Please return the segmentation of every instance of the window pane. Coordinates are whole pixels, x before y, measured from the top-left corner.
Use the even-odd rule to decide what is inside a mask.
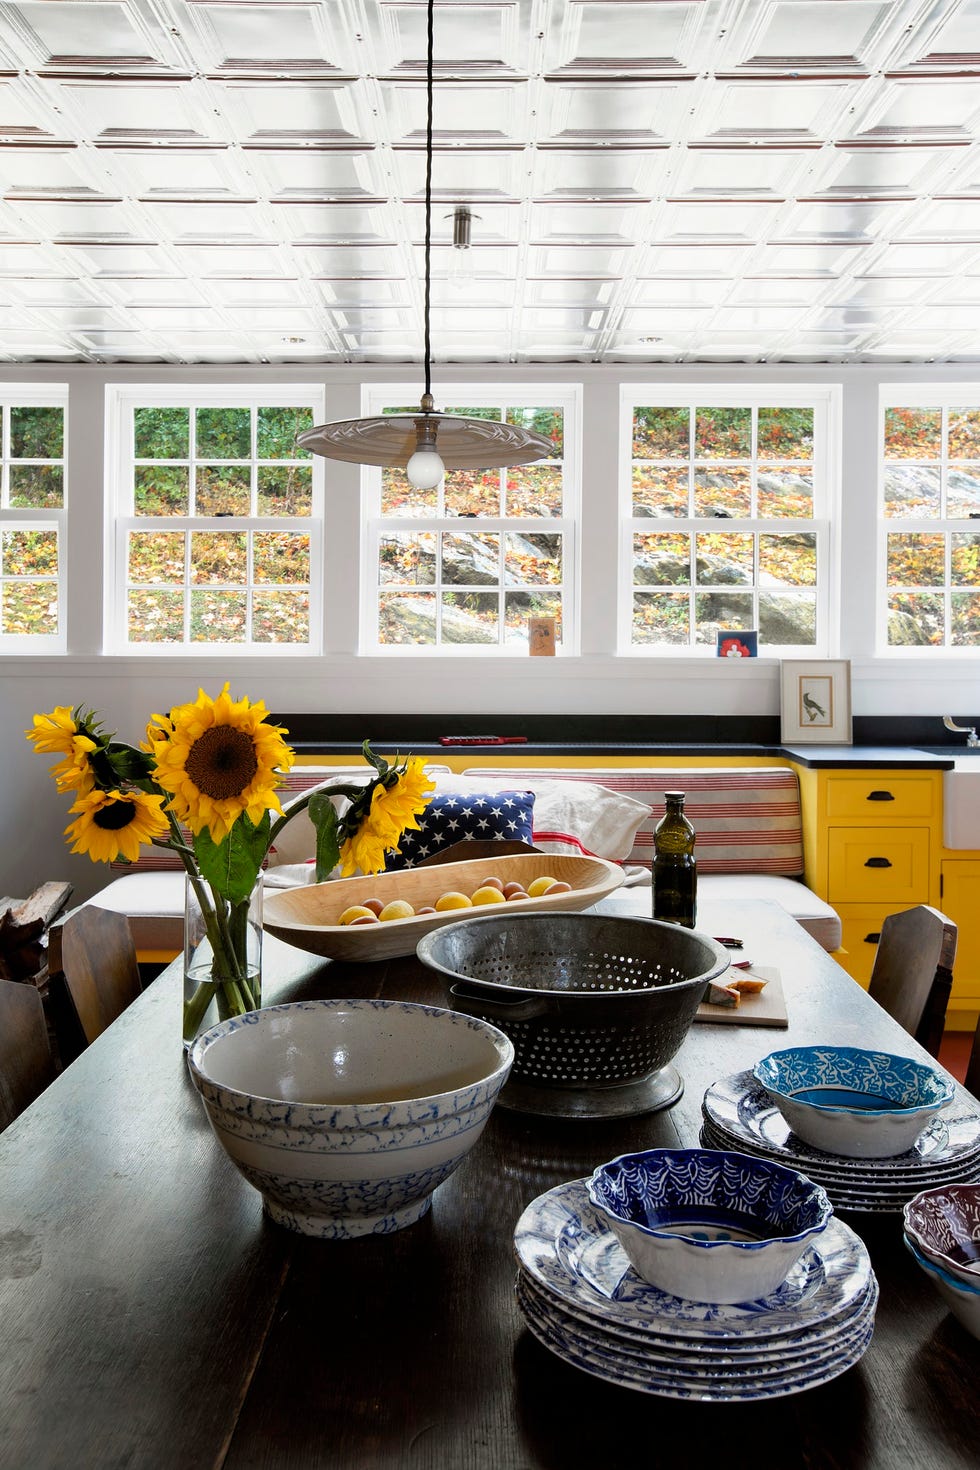
[[[816,536],[810,532],[764,535],[759,536],[759,576],[761,585],[803,586],[814,587],[817,581],[817,561]]]
[[[554,447],[554,458],[561,458],[563,454],[563,411],[556,407],[539,407],[537,408],[509,408],[506,414],[506,422],[530,432],[536,433],[552,440]]]
[[[810,593],[794,594],[761,592],[759,598],[759,628],[760,642],[773,646],[801,645],[812,646],[816,643],[816,598]]]
[[[747,466],[728,469],[696,469],[695,474],[694,497],[694,514],[698,517],[742,518],[751,515],[751,469]]]
[[[940,510],[940,495],[941,481],[939,468],[904,466],[885,469],[884,477],[884,515],[889,518],[914,518],[939,516]]]
[[[563,473],[560,467],[541,464],[508,468],[506,472],[506,497],[505,514],[512,517],[537,516],[561,516],[563,507]]]
[[[947,515],[952,518],[973,518],[980,517],[980,469],[950,464],[947,485]]]
[[[699,585],[715,586],[752,583],[754,568],[754,535],[741,533],[698,533],[696,540],[696,574]]]
[[[447,516],[484,516],[497,517],[501,515],[501,471],[496,469],[482,471],[458,470],[448,472],[444,480],[445,512]]]
[[[500,539],[497,533],[464,535],[444,533],[442,537],[442,575],[444,583],[461,585],[489,584],[498,585],[500,578]]]
[[[54,530],[4,530],[0,539],[0,568],[5,576],[58,576],[58,533]]]
[[[633,514],[639,516],[648,515],[652,517],[686,517],[688,513],[689,476],[687,466],[676,468],[634,464],[632,468],[632,486]]]
[[[262,459],[311,459],[312,451],[298,445],[295,441],[297,434],[313,427],[313,414],[310,408],[294,408],[275,406],[264,406],[257,409],[257,456]]]
[[[635,407],[633,420],[632,456],[636,458],[665,459],[688,458],[690,447],[690,416],[688,408],[652,407]]]
[[[403,517],[436,515],[438,507],[438,486],[425,490],[417,490],[411,487],[403,470],[399,468],[384,468],[382,472],[381,515]]]
[[[188,459],[190,451],[190,412],[188,408],[168,407],[136,407],[133,412],[134,430],[134,457],[138,459]]]
[[[499,600],[496,592],[443,592],[442,597],[443,618],[442,623],[442,637],[444,642],[452,644],[475,644],[498,643],[498,629]]]
[[[249,408],[227,407],[209,407],[196,409],[196,456],[203,459],[235,460],[248,459],[251,455],[251,412]]]
[[[247,542],[245,533],[199,531],[191,534],[191,582],[198,584],[245,584],[247,577]]]
[[[507,592],[505,596],[505,644],[518,645],[526,650],[528,643],[528,619],[532,616],[551,616],[556,618],[556,648],[561,642],[561,597],[560,593],[536,592]]]
[[[887,540],[887,583],[891,586],[903,586],[942,587],[945,581],[945,536],[941,533],[906,534],[901,533],[889,533]]]
[[[951,407],[949,411],[948,438],[948,454],[951,459],[960,458],[980,460],[980,408],[969,408]]]
[[[259,466],[257,470],[258,500],[257,512],[260,516],[279,517],[309,517],[312,513],[312,466],[304,464],[276,466]]]
[[[224,515],[247,516],[251,508],[251,474],[248,468],[219,467],[198,465],[196,473],[195,512],[201,516],[219,516]]]
[[[760,517],[775,518],[785,518],[789,517],[811,519],[813,515],[813,469],[774,466],[758,473],[758,513]]]
[[[684,646],[690,642],[690,621],[689,598],[687,593],[660,593],[636,592],[633,597],[632,642],[634,646],[657,644]]]
[[[135,466],[134,471],[134,510],[137,515],[150,516],[187,515],[189,511],[189,468],[185,466],[159,466]]]
[[[747,407],[713,408],[699,406],[696,411],[695,422],[695,455],[697,459],[748,458],[751,453],[751,409]]]
[[[703,592],[695,595],[696,643],[715,645],[717,631],[741,631],[755,627],[754,614],[754,601],[752,593],[726,592]]]
[[[954,592],[951,596],[951,642],[953,646],[980,646],[980,592]]]
[[[60,406],[36,406],[14,405],[10,407],[11,456],[15,458],[64,458],[64,409]]]
[[[639,585],[689,585],[691,576],[690,559],[691,537],[686,533],[667,532],[633,535],[633,583]]]
[[[127,639],[134,643],[168,643],[181,642],[183,637],[184,593],[180,591],[146,591],[138,589],[128,593]]]
[[[562,551],[562,539],[560,535],[525,535],[507,534],[504,539],[504,581],[509,584],[540,585],[555,585],[562,581],[561,555]]]
[[[381,585],[393,583],[416,585],[432,585],[436,578],[436,535],[430,532],[416,533],[397,533],[384,536],[379,543],[379,578]]]
[[[182,584],[184,577],[185,536],[183,532],[130,532],[128,540],[128,580],[137,584]]]
[[[63,486],[63,467],[56,465],[10,465],[10,506],[17,508],[60,508],[64,505]]]
[[[309,593],[304,590],[281,589],[274,591],[256,591],[253,598],[253,619],[252,638],[256,643],[304,644],[309,642]]]
[[[0,624],[0,632],[9,635],[55,635],[58,631],[57,603],[57,582],[53,580],[36,581],[32,580],[18,581],[4,580],[2,584],[2,620]]]
[[[888,598],[888,646],[930,646],[943,644],[945,633],[945,613],[943,596],[939,594],[897,593]]]
[[[385,645],[436,645],[436,593],[419,592],[408,595],[401,593],[382,593],[379,598],[379,619],[378,642]]]
[[[942,447],[942,410],[892,407],[885,410],[884,439],[885,459],[939,459]]]
[[[980,586],[980,534],[954,533],[951,537],[951,581],[955,584]],[[934,580],[941,582],[941,576]]]
[[[774,459],[811,460],[813,452],[813,425],[814,417],[812,408],[776,407],[760,407],[758,414],[758,459]]]
[[[310,537],[304,534],[281,532],[260,532],[253,535],[253,575],[256,583],[299,583],[308,584],[310,580]]]
[[[192,642],[219,642],[240,643],[247,639],[247,594],[243,591],[193,590],[190,595],[190,637]]]

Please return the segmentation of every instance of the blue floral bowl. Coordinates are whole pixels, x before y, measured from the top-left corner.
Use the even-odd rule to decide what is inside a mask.
[[[858,1048],[827,1045],[792,1048],[771,1053],[756,1064],[752,1072],[794,1132],[801,1140],[830,1153],[857,1158],[883,1158],[907,1152],[933,1117],[953,1098],[954,1086],[950,1078],[931,1067],[906,1057]]]
[[[589,1197],[623,1247],[634,1269],[644,1280],[673,1295],[695,1301],[728,1304],[753,1301],[776,1290],[806,1248],[825,1229],[834,1211],[824,1190],[799,1173],[774,1162],[728,1151],[656,1149],[618,1157],[596,1168],[588,1182]]]

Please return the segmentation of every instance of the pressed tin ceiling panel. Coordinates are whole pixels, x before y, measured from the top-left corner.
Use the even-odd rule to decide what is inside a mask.
[[[437,362],[980,361],[980,0],[436,0],[432,266],[432,352]],[[264,363],[418,362],[422,345],[426,6],[417,0],[0,0],[0,362]],[[452,209],[466,203],[473,213],[471,249],[451,249]]]

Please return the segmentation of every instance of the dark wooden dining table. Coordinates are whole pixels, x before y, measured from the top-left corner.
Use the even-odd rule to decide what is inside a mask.
[[[769,904],[702,905],[698,927],[709,933],[742,936],[755,963],[778,967],[786,996],[788,1029],[772,1030],[737,1024],[694,1024],[675,1060],[686,1084],[680,1101],[658,1113],[598,1121],[547,1118],[496,1108],[476,1149],[437,1192],[429,1215],[396,1235],[337,1242],[303,1238],[265,1219],[259,1195],[236,1173],[213,1136],[183,1059],[180,1036],[181,979],[176,961],[0,1138],[0,1465],[11,1469],[256,1470],[415,1470],[636,1470],[640,1467],[847,1467],[936,1470],[980,1463],[980,1345],[954,1320],[903,1247],[900,1214],[842,1216],[865,1239],[882,1289],[873,1341],[859,1364],[826,1385],[774,1400],[731,1404],[677,1402],[605,1383],[553,1357],[525,1328],[515,1300],[514,1224],[531,1199],[627,1149],[696,1144],[705,1087],[784,1044],[829,1041],[925,1054],[789,916]],[[446,1004],[442,982],[412,957],[362,966],[320,960],[266,937],[265,1000],[376,996]]]

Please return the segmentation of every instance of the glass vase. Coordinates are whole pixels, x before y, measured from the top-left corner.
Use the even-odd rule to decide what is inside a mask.
[[[219,895],[202,879],[185,875],[183,1025],[183,1046],[188,1049],[198,1034],[220,1021],[261,1007],[262,955],[262,884],[261,875],[245,900],[235,903]]]

